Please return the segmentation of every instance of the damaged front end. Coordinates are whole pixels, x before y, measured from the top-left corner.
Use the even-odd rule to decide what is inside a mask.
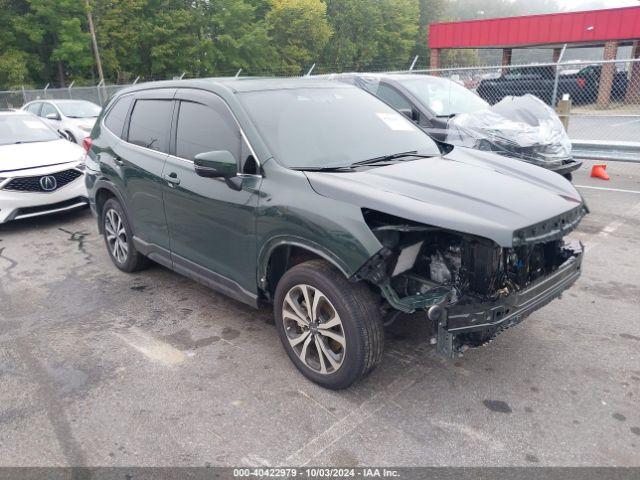
[[[518,323],[531,313],[557,297],[577,280],[581,272],[582,246],[579,242],[565,242],[562,237],[574,228],[588,210],[582,205],[573,211],[525,230],[514,232],[513,247],[505,248],[488,239],[413,222],[376,211],[363,209],[363,213],[366,223],[384,247],[354,274],[353,280],[365,280],[378,286],[390,309],[407,313],[424,310],[436,333],[438,352],[450,357],[469,348],[483,345],[507,328]]]

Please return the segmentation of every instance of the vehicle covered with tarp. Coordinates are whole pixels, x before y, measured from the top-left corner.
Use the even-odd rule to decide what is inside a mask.
[[[572,172],[579,168],[582,162],[573,158],[571,142],[562,123],[553,109],[533,95],[509,96],[494,105],[490,105],[470,90],[461,85],[446,78],[417,74],[372,74],[348,73],[331,75],[331,79],[353,84],[377,96],[410,118],[435,139],[452,145],[469,147],[492,152],[549,169],[570,178]]]

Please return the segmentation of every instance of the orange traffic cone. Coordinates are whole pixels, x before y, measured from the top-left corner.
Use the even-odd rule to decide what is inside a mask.
[[[610,180],[610,176],[606,173],[607,164],[597,164],[592,167],[591,173],[591,177],[595,178],[599,178],[605,180]]]

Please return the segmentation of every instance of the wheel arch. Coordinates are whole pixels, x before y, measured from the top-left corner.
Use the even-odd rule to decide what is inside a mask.
[[[111,198],[115,198],[119,202],[128,218],[131,218],[128,211],[126,203],[123,196],[114,184],[106,180],[101,179],[96,182],[93,188],[95,193],[94,194],[96,213],[97,215],[99,232],[103,234],[103,228],[101,220],[103,207],[107,200]],[[133,226],[131,225],[131,221],[129,221],[130,227],[133,231]]]
[[[257,279],[259,288],[266,297],[271,300],[278,282],[287,270],[296,265],[305,261],[316,259],[324,260],[336,268],[348,279],[353,275],[346,263],[331,251],[312,241],[304,238],[284,236],[271,239],[262,248],[258,257]]]

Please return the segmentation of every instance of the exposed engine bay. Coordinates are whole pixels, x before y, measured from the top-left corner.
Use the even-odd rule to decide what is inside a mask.
[[[492,241],[487,239],[415,223],[371,210],[363,210],[365,220],[383,247],[379,255],[364,266],[359,275],[379,286],[390,307],[408,313],[436,306],[459,312],[461,317],[473,328],[484,323],[488,310],[514,304],[519,292],[527,291],[551,276],[570,260],[581,255],[582,251],[580,244],[567,243],[556,235],[549,240],[507,248],[502,248]],[[470,346],[485,342],[488,331],[465,343]],[[439,321],[442,313],[431,309],[428,317],[435,322]],[[509,315],[508,309],[502,314]]]

